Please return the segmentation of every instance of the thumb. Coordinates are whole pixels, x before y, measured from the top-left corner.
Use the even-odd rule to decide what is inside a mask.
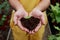
[[[18,17],[14,16],[14,20],[15,26],[17,23],[17,18]]]
[[[26,11],[24,14],[24,18],[28,17],[28,13]]]
[[[41,23],[44,24],[45,24],[45,20],[44,16],[45,15],[41,16]]]

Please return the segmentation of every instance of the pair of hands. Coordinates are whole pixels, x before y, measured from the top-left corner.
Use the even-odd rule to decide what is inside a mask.
[[[30,31],[26,28],[24,27],[23,26],[21,23],[20,19],[23,17],[27,17],[28,15],[28,14],[24,9],[20,9],[15,12],[14,17],[14,21],[15,25],[18,25],[19,27],[20,28],[24,31],[28,32],[29,34],[33,34],[38,31],[42,24],[45,24],[44,20],[45,22],[44,17],[44,15],[39,9],[35,8],[29,13],[29,16],[32,16],[36,18],[40,19],[40,22],[34,30]]]

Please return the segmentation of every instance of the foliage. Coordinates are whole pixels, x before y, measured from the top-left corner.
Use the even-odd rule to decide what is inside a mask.
[[[59,24],[60,22],[60,4],[58,3],[57,2],[55,6],[51,5],[50,4],[51,9],[50,7],[50,13],[49,14],[52,19],[52,23],[56,22],[56,24],[57,25],[53,25],[56,29],[60,30],[60,29],[58,29],[59,27],[57,24]]]
[[[50,35],[48,38],[48,40],[60,40],[60,34],[58,35],[59,34],[55,35]]]
[[[9,11],[8,11],[10,8],[10,6],[7,0],[4,1],[4,2],[0,4],[0,13],[1,15],[3,9],[5,12],[5,14],[8,14]]]
[[[60,4],[58,3],[57,2],[55,6],[51,5],[49,6],[51,7],[50,10],[50,14],[49,14],[52,19],[52,23],[55,22],[58,24],[59,22],[60,24]],[[48,40],[60,40],[60,33],[60,29],[58,25],[56,25],[58,26],[54,25],[55,29],[57,29],[59,32],[58,34],[54,35],[50,35],[48,38]]]
[[[0,25],[1,27],[6,19],[6,15],[3,15],[0,21]]]
[[[53,22],[57,21],[55,22],[60,23],[60,9],[59,5],[60,7],[59,3],[55,3],[57,4],[55,6],[51,5],[51,7],[50,12],[51,10],[50,15],[52,19],[52,23]]]
[[[4,21],[6,20],[7,15],[9,15],[10,6],[7,0],[4,0],[4,2],[0,4],[0,15],[2,15],[2,18],[0,19],[0,26],[3,25]],[[3,15],[2,14],[3,14]]]
[[[60,40],[60,33],[59,33],[55,35],[50,35],[48,38],[48,40]],[[60,28],[58,27],[56,27],[54,28],[60,31]]]

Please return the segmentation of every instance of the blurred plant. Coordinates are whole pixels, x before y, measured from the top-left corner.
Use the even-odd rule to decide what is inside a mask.
[[[56,34],[57,35],[50,35],[48,38],[48,40],[60,40],[60,33]],[[56,29],[60,32],[60,28],[55,26],[55,30]]]
[[[0,21],[0,25],[1,27],[6,19],[6,15],[3,15]]]
[[[0,4],[0,13],[1,15],[2,11],[5,11],[5,14],[8,14],[10,7],[10,6],[7,0],[4,1],[4,2]]]
[[[49,8],[50,11],[48,15],[50,15],[51,19],[52,17],[52,22],[54,27],[59,27],[60,25],[60,4],[58,3],[57,2],[55,6],[51,5],[49,6],[52,8]]]
[[[60,29],[58,26],[55,26],[55,30],[56,28],[59,32],[58,34],[54,35],[50,35],[48,38],[48,40],[60,40]]]
[[[8,16],[10,11],[8,10],[10,10],[10,6],[7,0],[4,0],[4,2],[0,4],[0,16],[1,14],[2,16],[0,19],[0,26],[2,26],[4,22],[5,20],[6,22],[6,17]],[[2,15],[2,14],[3,14],[4,15]]]
[[[58,3],[57,2],[55,6],[51,5],[49,6],[52,7],[48,10],[50,10],[50,14],[49,12],[48,16],[49,14],[52,19],[52,23],[56,23],[56,25],[53,25],[55,29],[57,29],[59,32],[58,34],[54,35],[50,35],[48,38],[48,40],[60,40],[60,26],[59,27],[60,24],[60,4]],[[57,25],[58,23],[59,25]]]
[[[50,15],[52,19],[52,23],[53,22],[57,21],[55,22],[60,23],[60,9],[59,5],[60,7],[59,3],[55,3],[57,4],[55,6],[51,5],[51,7],[50,11],[51,11],[49,15]]]
[[[60,40],[60,34],[58,35],[50,35],[48,38],[48,40]]]

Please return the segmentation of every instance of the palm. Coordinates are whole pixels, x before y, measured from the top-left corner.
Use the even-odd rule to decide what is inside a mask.
[[[28,13],[26,11],[22,10],[19,10],[15,12],[14,17],[14,23],[19,26],[19,28],[27,32],[29,31],[29,30],[23,27],[20,20],[23,16],[24,17],[28,16]]]
[[[42,24],[46,24],[44,23],[45,19],[44,21],[44,15],[40,10],[36,9],[34,9],[30,14],[30,16],[32,16],[41,20],[37,26],[33,31],[30,31],[30,33],[33,33],[38,31]]]

